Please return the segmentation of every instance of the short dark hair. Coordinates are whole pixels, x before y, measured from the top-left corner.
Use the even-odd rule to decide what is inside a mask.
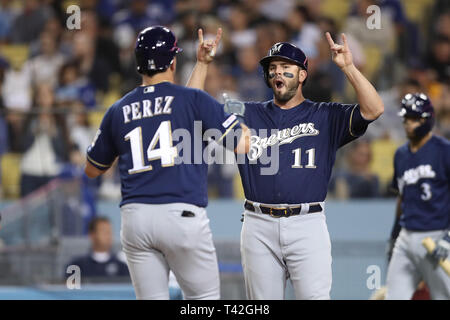
[[[91,233],[95,232],[98,224],[103,222],[110,223],[110,220],[106,217],[94,217],[89,223],[88,228],[88,232]]]
[[[151,77],[155,76],[156,74],[165,72],[168,69],[163,69],[165,70],[148,70],[143,73],[145,75]]]

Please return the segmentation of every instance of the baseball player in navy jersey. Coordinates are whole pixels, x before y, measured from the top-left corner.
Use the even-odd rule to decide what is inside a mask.
[[[173,271],[186,299],[219,299],[219,275],[216,254],[205,208],[207,204],[207,164],[203,161],[197,164],[195,150],[183,149],[183,159],[188,152],[190,163],[176,163],[176,158],[180,156],[173,140],[173,133],[180,129],[187,130],[190,134],[183,137],[195,144],[196,137],[202,138],[203,132],[209,129],[220,130],[221,139],[238,127],[243,129],[234,146],[236,152],[248,152],[249,130],[233,115],[224,112],[224,106],[202,91],[173,84],[176,65],[176,54],[182,51],[176,45],[176,38],[170,30],[161,26],[154,26],[141,31],[137,38],[135,50],[138,71],[142,76],[142,85],[136,88],[112,105],[106,112],[94,141],[87,151],[86,174],[93,179],[106,171],[117,157],[121,180],[122,200],[120,204],[121,216],[121,240],[137,299],[169,299],[168,281],[169,269]],[[209,63],[220,36],[218,32],[218,39],[200,44],[197,54],[198,64]],[[194,121],[201,121],[201,130],[194,125]],[[206,147],[206,142],[201,140],[202,148]]]
[[[251,148],[244,163],[238,164],[246,199],[241,238],[241,254],[247,295],[248,299],[284,299],[287,278],[291,280],[297,299],[329,299],[332,279],[330,239],[325,219],[325,197],[337,149],[362,135],[370,122],[378,118],[384,110],[383,104],[375,89],[353,64],[352,56],[343,33],[343,44],[336,44],[328,32],[326,35],[334,61],[346,75],[356,92],[359,104],[345,104],[326,102],[314,102],[303,97],[301,88],[307,79],[308,61],[302,50],[289,43],[278,43],[272,46],[267,56],[261,59],[265,81],[275,94],[273,100],[259,103],[245,103],[244,121],[252,131]],[[278,148],[279,170],[273,175],[261,174],[261,169],[268,166],[260,161],[265,153],[276,152]],[[270,136],[264,137],[257,135],[262,130],[271,130]]]
[[[428,97],[422,93],[406,94],[402,101],[402,108],[400,112],[408,141],[396,151],[394,158],[394,174],[392,186],[399,193],[396,213],[401,229],[396,241],[388,268],[387,279],[387,299],[411,299],[420,281],[424,280],[429,288],[431,299],[450,299],[450,278],[438,264],[439,260],[447,258],[450,248],[450,142],[444,138],[435,135],[431,132],[435,118],[434,109]],[[422,244],[422,240],[429,237],[436,242],[436,248],[429,255]]]

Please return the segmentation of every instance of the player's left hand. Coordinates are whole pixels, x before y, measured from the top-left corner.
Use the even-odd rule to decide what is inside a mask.
[[[218,28],[216,36],[217,37],[213,40],[204,40],[203,35],[203,30],[200,28],[198,31],[198,40],[199,42],[197,50],[197,61],[200,62],[208,64],[209,63],[213,60],[219,43],[222,35],[222,29]]]
[[[450,252],[450,231],[446,231],[443,237],[438,240],[436,244],[436,248],[434,250],[431,254],[432,257],[437,261],[447,258]]]
[[[332,38],[329,32],[326,32],[326,37],[332,53],[332,58],[335,64],[341,68],[342,69],[353,64],[353,60],[351,52],[348,46],[347,39],[344,33],[342,33],[342,45],[338,44],[335,43]]]

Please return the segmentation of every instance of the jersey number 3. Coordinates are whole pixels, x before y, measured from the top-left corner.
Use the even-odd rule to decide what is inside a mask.
[[[427,201],[431,199],[432,195],[431,188],[429,184],[427,183],[422,183],[421,186],[423,193],[421,194],[421,198],[423,201]]]
[[[160,125],[154,135],[147,149],[147,160],[149,161],[161,159],[161,166],[166,167],[173,166],[175,157],[177,156],[177,148],[173,147],[171,125],[170,121],[163,121]],[[133,168],[128,170],[128,174],[133,174],[152,170],[152,165],[145,165],[144,158],[144,154],[142,136],[142,127],[137,127],[124,136],[125,141],[130,141],[132,157]],[[159,148],[155,150],[155,146],[159,141]]]

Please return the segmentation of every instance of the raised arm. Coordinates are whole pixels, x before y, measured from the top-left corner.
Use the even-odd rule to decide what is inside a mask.
[[[215,40],[210,40],[204,41],[203,36],[203,30],[201,29],[198,30],[198,36],[199,44],[197,50],[197,62],[194,68],[186,86],[189,87],[204,90],[204,86],[207,74],[208,66],[209,63],[212,62],[216,52],[217,47],[220,41],[222,34],[222,29],[218,28]]]
[[[342,45],[336,44],[333,40],[329,32],[327,32],[326,37],[332,53],[332,59],[341,69],[345,74],[356,92],[361,114],[366,120],[376,120],[384,111],[384,105],[376,90],[373,86],[355,66],[353,63],[352,55],[349,48],[345,34],[342,34]]]

